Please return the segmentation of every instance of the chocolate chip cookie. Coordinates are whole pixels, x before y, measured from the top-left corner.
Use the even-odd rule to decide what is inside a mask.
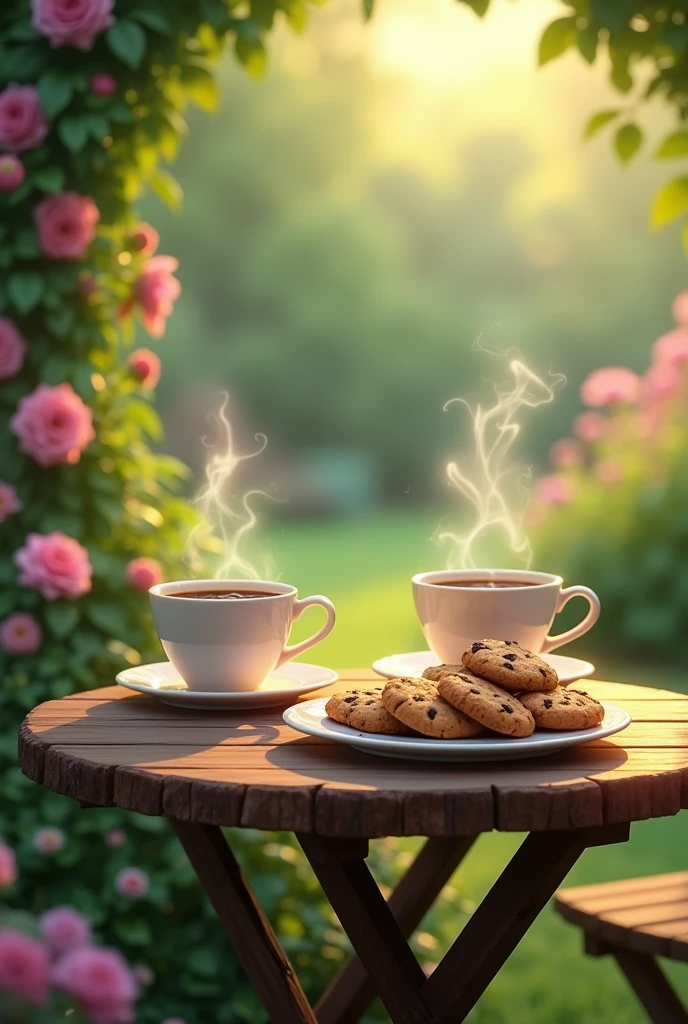
[[[465,667],[482,678],[497,684],[510,692],[554,690],[558,684],[558,676],[554,669],[545,661],[512,640],[498,640],[487,639],[473,643],[465,652],[462,659]]]
[[[499,686],[476,676],[464,669],[460,674],[444,676],[438,683],[438,690],[441,696],[455,708],[465,713],[487,728],[504,735],[520,738],[531,735],[536,725],[530,711],[514,696]]]
[[[537,726],[553,730],[575,730],[591,728],[600,724],[604,717],[604,707],[596,700],[583,691],[560,687],[553,691],[524,693],[520,698],[524,706],[529,709]]]
[[[454,665],[450,664],[443,664],[438,666],[431,666],[425,669],[423,673],[423,677],[436,682],[443,678],[445,675],[458,674],[466,670],[463,664]]]
[[[400,721],[415,731],[427,737],[442,739],[456,739],[473,737],[482,732],[482,726],[439,696],[437,684],[426,679],[398,678],[389,681],[382,692],[382,702],[387,711]]]
[[[412,731],[395,718],[385,709],[380,700],[381,689],[370,689],[368,690],[353,690],[334,695],[328,701],[325,709],[328,716],[341,724],[350,726],[363,732],[390,735],[411,735]]]

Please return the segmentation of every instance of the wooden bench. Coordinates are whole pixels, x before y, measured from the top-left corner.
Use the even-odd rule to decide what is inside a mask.
[[[657,956],[688,963],[688,871],[603,883],[559,890],[555,897],[555,909],[566,921],[583,928],[585,951],[592,956],[613,955],[654,1024],[688,1024],[688,1015],[656,960]]]

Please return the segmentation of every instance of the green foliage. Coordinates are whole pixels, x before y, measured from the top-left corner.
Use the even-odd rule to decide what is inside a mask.
[[[626,110],[600,112],[589,120],[584,136],[591,137],[619,116],[625,114],[633,118],[615,133],[613,142],[616,153],[623,164],[629,162],[640,148],[643,136],[635,121],[638,111],[654,97],[661,97],[681,125],[688,120],[688,7],[684,0],[660,4],[645,0],[568,0],[567,7],[573,8],[573,15],[555,20],[544,31],[540,45],[540,64],[559,56],[576,43],[583,58],[592,64],[601,50],[608,56],[610,81],[618,92],[629,97]],[[685,187],[682,177],[666,183],[655,198],[650,225],[659,228],[684,215],[688,207],[682,198]],[[654,155],[661,159],[688,156],[688,134],[682,127],[669,132]],[[643,75],[635,75],[642,65]]]

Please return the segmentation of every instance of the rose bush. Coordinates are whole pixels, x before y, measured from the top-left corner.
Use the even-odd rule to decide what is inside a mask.
[[[183,111],[189,99],[210,110],[217,99],[212,67],[227,39],[252,74],[264,64],[264,36],[278,14],[300,28],[307,14],[303,0],[276,0],[245,10],[219,0],[6,0],[0,4],[0,514],[3,542],[0,555],[0,831],[15,847],[21,871],[6,895],[7,904],[43,916],[45,936],[8,937],[8,954],[24,953],[37,992],[42,992],[40,968],[57,943],[65,953],[59,975],[62,991],[95,1021],[94,978],[110,990],[112,1014],[126,1015],[132,990],[121,962],[78,944],[80,925],[63,907],[68,903],[108,946],[120,948],[138,980],[137,1024],[180,1020],[196,1024],[232,1024],[262,1020],[262,1009],[238,965],[186,859],[164,821],[108,809],[87,811],[28,782],[16,765],[16,734],[23,717],[35,704],[82,689],[111,684],[122,666],[162,657],[149,614],[147,588],[165,578],[189,574],[183,559],[185,539],[196,520],[192,507],[179,496],[187,471],[177,460],[150,451],[162,432],[152,402],[161,367],[156,345],[180,291],[176,259],[160,251],[156,228],[142,223],[134,205],[146,186],[176,206],[180,188],[160,162],[172,160],[184,130]],[[233,842],[268,912],[277,923],[310,994],[320,990],[346,952],[308,866],[285,837],[240,832]],[[14,858],[0,845],[0,885],[14,879]],[[396,862],[388,849],[385,870]]]
[[[669,659],[673,644],[681,639],[688,610],[688,584],[680,567],[688,556],[688,522],[684,514],[688,495],[688,465],[684,442],[688,429],[688,292],[679,295],[672,306],[676,326],[657,340],[652,348],[650,364],[642,376],[620,366],[595,370],[581,386],[581,400],[593,409],[580,413],[572,425],[575,437],[558,440],[551,450],[553,472],[539,480],[531,513],[537,564],[562,573],[569,582],[581,581],[593,587],[601,598],[603,615],[584,643],[598,645],[608,654],[637,654]]]

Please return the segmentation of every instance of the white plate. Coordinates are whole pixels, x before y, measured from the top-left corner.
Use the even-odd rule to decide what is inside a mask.
[[[272,706],[286,703],[303,694],[336,682],[339,678],[336,672],[316,665],[294,662],[288,663],[271,673],[256,691],[242,692],[205,692],[188,690],[186,684],[168,661],[125,669],[116,676],[116,683],[131,690],[155,697],[166,704],[178,707],[228,711]]]
[[[604,721],[597,727],[585,730],[551,732],[538,730],[530,737],[517,739],[496,737],[450,740],[439,740],[411,737],[387,736],[363,733],[329,719],[325,713],[326,697],[306,701],[288,708],[283,715],[285,722],[300,732],[346,744],[362,751],[382,756],[413,760],[466,762],[512,760],[538,756],[609,736],[622,730],[629,725],[632,717],[624,710],[607,702],[602,702],[605,709]]]
[[[372,668],[380,675],[389,679],[401,676],[420,677],[426,668],[442,664],[440,660],[431,650],[391,655],[375,661]],[[540,655],[557,673],[561,685],[567,685],[572,682],[591,676],[595,670],[595,666],[589,662],[568,656],[550,653]]]

